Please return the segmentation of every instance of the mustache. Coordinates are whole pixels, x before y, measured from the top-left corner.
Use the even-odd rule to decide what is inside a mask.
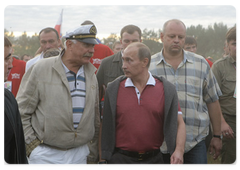
[[[87,53],[82,56],[84,57],[92,57],[93,55],[93,53]]]

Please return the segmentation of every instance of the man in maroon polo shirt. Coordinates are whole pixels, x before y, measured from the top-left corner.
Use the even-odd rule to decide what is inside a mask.
[[[176,91],[174,86],[165,79],[157,77],[153,77],[148,70],[149,64],[150,66],[151,54],[149,48],[145,45],[139,42],[130,44],[124,51],[122,58],[123,64],[122,66],[125,76],[121,76],[114,81],[108,84],[105,97],[102,129],[101,148],[101,161],[98,163],[121,163],[125,164],[130,163],[134,164],[143,163],[163,163],[162,155],[160,151],[160,147],[163,143],[166,144],[168,149],[171,154],[171,163],[183,163],[183,157],[186,134],[185,131],[185,125],[183,121]]]

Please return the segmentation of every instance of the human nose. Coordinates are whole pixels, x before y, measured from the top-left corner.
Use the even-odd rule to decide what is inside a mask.
[[[122,58],[122,69],[126,69],[127,67],[126,68],[126,63]]]
[[[52,47],[52,43],[48,42],[46,44],[46,49],[51,49]]]
[[[179,42],[179,37],[177,35],[174,39],[174,42]]]

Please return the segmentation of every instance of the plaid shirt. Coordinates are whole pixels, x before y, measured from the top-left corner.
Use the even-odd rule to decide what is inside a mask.
[[[202,56],[189,52],[183,50],[184,54],[184,58],[176,70],[169,64],[165,60],[163,56],[162,51],[152,56],[151,62],[149,70],[153,75],[162,76],[175,85],[178,95],[179,101],[186,127],[186,137],[185,152],[188,152],[190,150],[207,136],[209,132],[209,124],[210,120],[206,103],[211,103],[219,99],[218,96],[222,95],[221,91],[213,74],[206,60]],[[161,149],[163,153],[167,153],[166,146],[163,145]]]

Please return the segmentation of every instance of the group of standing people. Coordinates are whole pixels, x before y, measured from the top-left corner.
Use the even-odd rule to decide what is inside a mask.
[[[15,150],[17,154],[20,148],[22,155],[18,155],[23,161],[8,162],[11,156],[9,152],[10,144],[7,136],[10,124],[5,124],[5,160],[9,163],[57,163],[77,164],[81,163],[138,164],[154,163],[158,164],[165,163],[171,163],[176,164],[180,163],[207,164],[207,148],[205,142],[209,132],[209,127],[212,127],[212,134],[209,149],[215,160],[222,153],[222,163],[233,163],[236,158],[236,27],[230,29],[226,35],[229,51],[229,56],[214,63],[211,69],[207,61],[201,56],[183,49],[186,35],[186,26],[182,21],[175,19],[168,21],[164,24],[161,39],[163,43],[163,49],[158,53],[152,56],[148,47],[142,43],[140,28],[134,25],[127,25],[121,29],[120,40],[123,50],[102,60],[98,70],[89,62],[94,54],[94,46],[99,43],[96,39],[97,30],[93,22],[84,22],[78,27],[67,32],[65,36],[64,48],[57,57],[31,59],[28,63],[34,62],[27,70],[23,78],[16,98],[17,102],[14,106],[18,123],[13,122],[22,127],[19,133],[13,130],[10,134],[18,133],[20,140],[16,136],[10,139],[21,143]],[[40,33],[40,44],[48,49],[58,47],[60,42],[56,32],[50,29]],[[5,122],[10,110],[6,109],[12,106],[5,101]],[[5,76],[11,67],[10,60],[5,62]],[[11,58],[11,53],[5,48],[5,57]],[[100,109],[102,111],[100,119]],[[231,151],[227,148],[231,147]]]

